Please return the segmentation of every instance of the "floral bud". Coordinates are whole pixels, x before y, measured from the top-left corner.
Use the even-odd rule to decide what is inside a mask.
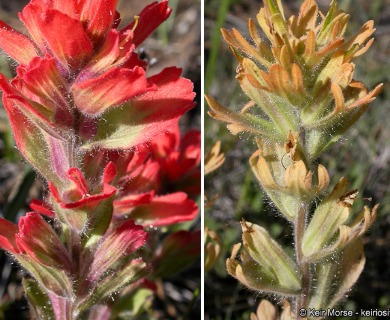
[[[31,212],[21,218],[18,224],[19,229],[19,233],[15,235],[15,240],[20,251],[26,254],[39,262],[49,266],[53,266],[65,269],[66,270],[71,270],[71,263],[69,254],[57,235],[49,224],[45,222],[41,216],[35,212]]]
[[[241,224],[243,232],[243,242],[244,248],[241,254],[241,262],[236,261],[236,257],[242,244],[236,244],[233,248],[231,257],[226,261],[228,272],[233,276],[250,288],[258,291],[262,291],[286,294],[293,294],[298,293],[301,288],[300,275],[298,267],[292,259],[287,255],[283,249],[268,233],[264,228],[254,224],[242,221]]]
[[[347,224],[351,212],[351,208],[358,194],[357,190],[348,191],[349,182],[346,178],[342,178],[336,185],[331,193],[319,204],[304,234],[303,238],[302,249],[303,253],[307,259],[314,260],[320,259],[342,248],[367,231],[375,219],[377,214],[378,204],[371,210],[366,206],[362,212],[352,222]]]
[[[205,226],[204,233],[204,239],[205,237],[204,243],[205,257],[204,264],[204,268],[205,272],[207,272],[214,266],[218,259],[221,253],[222,247],[222,242],[220,238],[216,232],[211,230],[206,227]]]

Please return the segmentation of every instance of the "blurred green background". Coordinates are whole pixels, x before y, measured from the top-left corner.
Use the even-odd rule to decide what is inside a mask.
[[[390,308],[390,106],[389,102],[390,52],[390,0],[338,0],[340,7],[351,15],[347,36],[357,31],[366,20],[373,19],[376,25],[375,42],[368,52],[355,60],[356,66],[355,79],[363,81],[369,89],[381,82],[385,84],[384,91],[347,135],[319,160],[329,170],[332,186],[344,175],[351,180],[351,187],[359,189],[359,201],[355,201],[354,209],[359,210],[364,205],[381,204],[378,217],[368,234],[364,236],[365,250],[367,260],[365,268],[357,283],[339,308],[351,310],[382,308]],[[235,243],[240,242],[241,233],[238,221],[243,217],[247,220],[265,226],[280,243],[291,247],[291,227],[285,223],[271,203],[263,195],[249,168],[248,158],[255,150],[255,144],[245,136],[239,137],[231,135],[224,124],[218,122],[205,115],[205,152],[209,151],[217,140],[222,140],[222,149],[225,153],[226,161],[222,167],[205,178],[205,191],[208,196],[221,194],[212,207],[205,210],[205,222],[208,227],[217,231],[223,241],[223,253],[215,268],[205,275],[205,319],[249,319],[249,314],[254,311],[262,297],[275,302],[271,296],[264,296],[248,290],[227,274],[225,267],[225,260],[230,254],[230,248]],[[219,28],[236,28],[248,39],[247,22],[248,17],[254,18],[262,5],[261,1],[251,0],[205,0],[205,92],[215,98],[223,105],[233,110],[240,110],[248,100],[239,87],[235,77],[237,64],[226,44],[221,40]],[[284,1],[286,17],[298,12],[301,1]],[[318,1],[322,12],[326,11],[331,0]],[[363,198],[372,198],[371,202]]]

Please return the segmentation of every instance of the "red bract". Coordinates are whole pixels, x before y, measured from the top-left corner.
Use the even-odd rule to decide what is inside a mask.
[[[130,169],[127,173],[118,183],[118,195],[114,203],[114,215],[118,218],[128,215],[133,219],[135,219],[144,225],[151,225],[160,226],[192,220],[196,217],[198,210],[196,203],[192,200],[183,192],[165,193],[165,188],[161,188],[162,183],[161,178],[161,169],[160,164],[152,159],[148,158],[143,164],[136,167],[132,167],[131,160],[127,166]],[[138,161],[142,156],[137,158]]]
[[[89,266],[88,277],[88,281],[93,282],[100,278],[102,274],[111,268],[123,258],[129,255],[144,245],[147,239],[148,234],[144,231],[142,226],[138,226],[133,223],[135,222],[131,220],[125,222],[114,230],[112,233],[104,237],[103,238],[94,256],[93,263]]]
[[[118,191],[114,204],[114,216],[119,219],[127,216],[144,225],[151,225],[162,226],[191,220],[195,218],[198,210],[194,201],[187,196],[186,192],[192,195],[197,195],[200,190],[199,182],[200,174],[200,132],[195,130],[189,131],[181,140],[179,128],[177,123],[166,132],[158,136],[147,146],[141,145],[130,151],[122,151],[106,150],[105,152],[97,151],[90,153],[85,157],[83,171],[91,175],[101,172],[108,162],[112,161],[116,165],[119,178],[114,183]]]
[[[8,252],[12,254],[17,254],[21,253],[17,246],[15,239],[15,235],[16,235],[18,231],[18,227],[14,224],[4,219],[0,218],[0,247]]]
[[[34,211],[50,218],[54,218],[55,216],[55,214],[50,206],[46,203],[40,200],[34,199],[30,202],[29,207]]]
[[[148,204],[137,206],[131,213],[132,218],[142,222],[144,225],[161,226],[192,220],[196,217],[198,210],[196,203],[192,200],[187,198],[186,194],[182,192],[179,192],[152,198],[152,201]]]
[[[158,226],[172,224],[191,220],[195,218],[198,210],[194,201],[190,199],[184,191],[189,191],[196,195],[200,190],[199,182],[200,172],[200,132],[194,130],[189,132],[180,141],[180,132],[177,123],[170,130],[154,139],[148,147],[140,146],[137,150],[137,154],[125,165],[128,171],[119,182],[119,193],[117,198],[114,202],[114,215],[118,216],[127,215],[145,225],[153,225]],[[139,161],[144,159],[143,164]]]
[[[201,135],[199,130],[190,130],[181,139],[179,127],[177,124],[163,134],[159,135],[153,140],[148,148],[150,151],[154,160],[160,164],[160,179],[164,185],[163,188],[168,189],[181,190],[191,194],[198,195],[200,192],[200,185],[199,183],[201,175],[200,169],[201,151]]]

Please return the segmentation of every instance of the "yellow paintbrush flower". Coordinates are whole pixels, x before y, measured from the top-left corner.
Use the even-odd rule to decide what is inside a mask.
[[[263,33],[258,32],[255,22],[251,18],[248,24],[251,41],[247,41],[236,29],[228,30],[222,28],[222,34],[238,61],[237,78],[243,90],[252,102],[250,109],[246,106],[239,112],[228,110],[210,97],[206,97],[211,109],[209,113],[213,118],[229,123],[229,128],[232,133],[247,132],[268,141],[283,143],[289,132],[298,132],[305,137],[305,152],[311,161],[338,140],[346,131],[366,110],[369,105],[381,91],[382,84],[370,91],[362,83],[353,79],[355,67],[353,59],[366,52],[373,42],[372,35],[374,31],[373,21],[369,21],[362,26],[358,33],[350,38],[344,37],[349,15],[338,9],[337,2],[332,0],[327,15],[320,12],[315,0],[304,0],[298,16],[293,16],[286,20],[280,0],[267,0],[257,15],[257,22]]]

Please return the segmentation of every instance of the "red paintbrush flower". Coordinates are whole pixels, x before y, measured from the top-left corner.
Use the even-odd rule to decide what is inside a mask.
[[[174,67],[165,69],[153,76],[146,75],[146,63],[137,57],[136,48],[170,15],[167,0],[150,4],[127,27],[119,28],[120,16],[115,10],[118,0],[32,0],[19,15],[29,34],[25,35],[0,21],[0,48],[17,62],[16,76],[9,81],[0,73],[0,87],[5,109],[8,114],[17,145],[24,156],[48,182],[48,193],[43,201],[33,200],[30,205],[35,212],[29,213],[16,225],[0,218],[0,247],[9,252],[33,277],[24,281],[26,295],[38,316],[59,319],[82,316],[92,319],[110,297],[118,296],[124,288],[135,288],[151,271],[150,243],[145,247],[148,234],[142,226],[149,225],[161,226],[191,220],[197,215],[198,210],[195,202],[183,191],[193,187],[191,178],[199,171],[200,151],[199,133],[190,133],[179,144],[180,136],[175,125],[182,114],[194,106],[193,84],[180,76],[182,71]],[[155,143],[149,144],[158,134],[162,145],[170,135],[174,141],[161,153]],[[197,238],[191,237],[191,243],[182,247],[187,250]],[[41,215],[52,218],[53,227]],[[103,312],[109,315],[109,309],[102,307]],[[37,291],[42,299],[35,299]]]
[[[30,38],[0,21],[0,47],[19,64],[16,76],[10,83],[0,74],[0,87],[3,91],[3,102],[9,116],[17,144],[24,156],[49,180],[55,179],[48,167],[52,167],[54,175],[65,177],[66,173],[73,165],[62,161],[69,145],[77,152],[82,146],[84,151],[97,146],[108,149],[129,148],[149,140],[175,123],[182,114],[194,106],[193,100],[194,96],[192,82],[180,77],[181,69],[169,68],[154,76],[146,77],[145,63],[138,58],[135,49],[171,14],[166,1],[155,2],[146,7],[134,21],[126,27],[119,29],[120,14],[115,10],[117,0],[91,2],[83,1],[35,0],[25,7],[19,16],[29,32]],[[43,152],[47,161],[38,160]],[[53,162],[62,165],[53,167]],[[27,124],[20,128],[19,123]]]

